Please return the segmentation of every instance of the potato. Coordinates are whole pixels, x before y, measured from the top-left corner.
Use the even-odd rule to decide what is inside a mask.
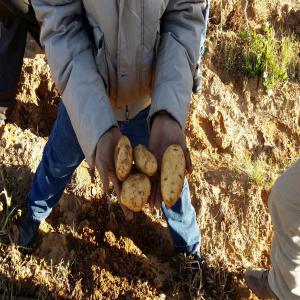
[[[131,171],[133,162],[133,152],[131,144],[129,140],[126,136],[122,136],[119,140],[115,149],[114,157],[116,174],[118,178],[120,181],[124,181],[129,175]]]
[[[184,153],[180,145],[173,144],[168,147],[165,152],[162,159],[161,172],[161,191],[163,200],[167,208],[169,208],[175,205],[182,191],[184,182],[185,173],[186,165]]]
[[[152,176],[156,173],[157,169],[157,161],[155,157],[146,147],[142,145],[139,145],[134,148],[133,155],[135,164],[138,170],[150,177]]]
[[[136,173],[138,174],[131,175],[123,182],[121,196],[121,200],[120,198],[121,203],[129,209],[135,212],[141,211],[143,207],[148,201],[150,196],[151,190],[151,186],[150,179],[145,175],[140,173]]]

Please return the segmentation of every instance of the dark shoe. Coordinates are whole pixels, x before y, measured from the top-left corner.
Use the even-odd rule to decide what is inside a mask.
[[[269,285],[268,280],[268,276],[269,270],[255,269],[248,269],[245,274],[245,281],[247,285],[254,293],[258,298],[263,299],[272,299],[279,300],[279,298],[274,294]]]
[[[23,218],[20,223],[19,230],[18,245],[25,248],[30,248],[34,242],[38,235],[38,229],[40,224],[41,223],[32,219],[29,213],[27,213]]]
[[[198,94],[201,92],[202,84],[202,75],[201,68],[199,64],[197,64],[193,79],[193,87],[192,89],[193,93],[197,95]]]

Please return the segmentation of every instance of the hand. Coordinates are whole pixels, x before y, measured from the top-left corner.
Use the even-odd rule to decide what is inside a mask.
[[[158,171],[156,175],[152,179],[152,187],[150,199],[150,206],[152,207],[161,208],[162,198],[160,186],[160,169],[161,165],[162,157],[167,147],[172,144],[177,144],[181,145],[185,155],[186,164],[186,168],[189,174],[192,172],[192,165],[188,149],[186,145],[185,135],[183,131],[176,120],[166,113],[158,113],[154,118],[150,134],[149,145],[149,149],[155,156],[158,162]]]
[[[121,183],[118,179],[115,171],[114,158],[114,154],[115,148],[119,140],[122,135],[118,127],[112,127],[100,138],[97,145],[96,154],[96,162],[95,160],[96,167],[100,175],[101,180],[103,185],[103,189],[104,193],[107,193],[109,189],[109,178],[113,182],[114,189],[117,195],[118,199],[120,199],[121,189]],[[122,209],[126,220],[131,220],[134,214],[121,204]]]
[[[116,193],[119,198],[121,190],[121,184],[116,175],[114,163],[114,154],[115,148],[119,140],[122,135],[118,127],[113,127],[106,131],[103,135],[99,140],[97,145],[96,152],[96,159],[95,163],[99,173],[103,185],[103,189],[104,193],[107,193],[109,189],[109,179],[111,179]]]

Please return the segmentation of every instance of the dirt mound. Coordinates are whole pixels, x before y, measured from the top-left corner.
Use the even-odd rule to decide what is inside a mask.
[[[56,117],[58,103],[60,99],[59,95],[51,78],[49,67],[46,62],[45,56],[42,54],[37,54],[34,59],[24,58],[24,63],[22,69],[18,94],[16,98],[16,104],[14,107],[13,113],[10,121],[23,129],[31,129],[36,134],[40,136],[48,136]]]
[[[43,239],[41,244],[38,249],[37,255],[38,255],[43,258],[49,262],[54,264],[58,264],[61,261],[72,261],[75,254],[73,250],[71,253],[68,253],[68,246],[67,241],[65,236],[58,233],[50,232]]]

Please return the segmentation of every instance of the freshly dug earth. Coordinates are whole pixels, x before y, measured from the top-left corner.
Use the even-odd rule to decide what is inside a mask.
[[[194,168],[189,180],[192,200],[197,213],[197,218],[202,234],[202,253],[208,267],[204,270],[204,286],[198,299],[257,299],[246,287],[243,278],[244,270],[250,266],[270,267],[269,254],[272,236],[272,228],[267,202],[272,184],[278,175],[299,156],[300,142],[300,89],[298,81],[289,81],[274,92],[272,98],[266,95],[258,78],[243,80],[239,75],[223,73],[215,59],[219,44],[226,28],[240,28],[245,16],[238,13],[234,1],[223,2],[223,15],[219,14],[221,5],[214,0],[206,53],[203,63],[203,87],[201,96],[193,98],[186,128],[186,132]],[[26,254],[11,243],[0,245],[0,299],[15,299],[28,296],[34,299],[189,299],[192,283],[179,272],[174,256],[171,239],[165,222],[160,213],[151,212],[148,207],[136,214],[132,221],[126,221],[113,194],[103,196],[99,177],[91,173],[85,161],[75,173],[64,195],[46,222],[42,224],[37,249],[32,253]],[[0,198],[0,223],[12,208],[17,206],[17,214],[5,227],[13,238],[16,232],[16,226],[26,200],[26,196],[56,115],[59,96],[56,91],[44,56],[34,44],[29,40],[14,111],[11,122],[0,130],[0,191],[7,190],[12,199],[2,194]],[[299,7],[293,5],[293,1],[284,8],[284,3],[277,1],[278,5],[275,23],[290,26],[296,31],[298,23],[292,22],[298,15]],[[255,5],[249,5],[247,12],[248,21],[259,25],[262,17],[259,13],[258,4],[264,1],[255,1]]]

